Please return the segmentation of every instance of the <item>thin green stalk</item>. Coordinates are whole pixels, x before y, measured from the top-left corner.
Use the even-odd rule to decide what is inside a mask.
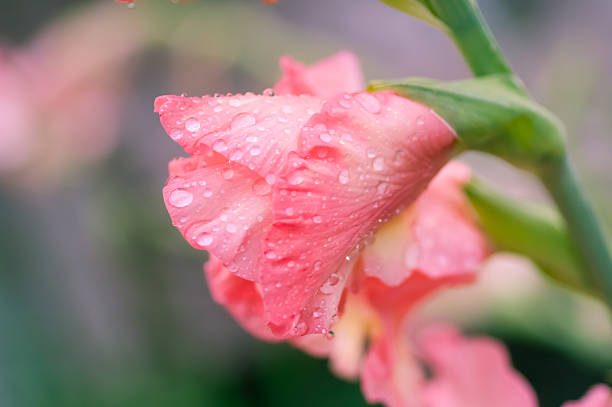
[[[580,253],[581,259],[585,265],[593,286],[600,291],[610,307],[612,307],[612,259],[606,237],[592,206],[577,182],[568,159],[564,158],[549,171],[539,176],[557,204],[566,221],[574,242]]]
[[[475,0],[429,0],[429,4],[439,19],[448,27],[448,31],[475,76],[482,76],[496,74],[511,74],[512,72],[495,39],[485,21]]]

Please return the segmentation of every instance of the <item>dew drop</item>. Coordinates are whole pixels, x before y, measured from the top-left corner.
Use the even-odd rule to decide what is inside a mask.
[[[338,181],[342,184],[347,184],[349,181],[349,175],[348,170],[343,170],[339,173],[338,177]]]
[[[292,185],[297,185],[301,184],[304,180],[304,178],[302,174],[298,172],[293,172],[288,178],[288,182]]]
[[[355,98],[363,107],[365,109],[369,112],[375,114],[380,112],[381,108],[380,103],[376,97],[370,94],[366,93],[360,93],[356,95],[355,94]]]
[[[406,154],[405,152],[400,150],[401,151],[397,151],[395,155],[395,161],[396,165],[401,165],[406,159]]]
[[[269,193],[270,193],[271,189],[270,185],[265,181],[260,179],[253,184],[253,190],[255,194],[260,195],[265,195]]]
[[[383,194],[386,192],[388,185],[387,183],[383,182],[382,182],[377,185],[377,190],[378,194]]]
[[[256,122],[256,118],[246,113],[242,113],[237,115],[233,118],[233,119],[230,125],[231,129],[234,130],[248,127],[253,126]]]
[[[341,99],[338,103],[340,106],[345,108],[348,109],[351,107],[351,103],[347,100],[343,99]]]
[[[207,188],[203,192],[203,196],[207,198],[210,198],[213,194],[212,190]]]
[[[235,161],[239,160],[243,157],[243,153],[241,150],[237,149],[238,150],[235,150],[231,153],[229,158],[231,161]]]
[[[321,133],[319,136],[319,137],[323,142],[327,143],[331,142],[332,138],[331,137],[328,133]]]
[[[213,145],[213,150],[220,153],[226,151],[228,148],[224,141],[222,140],[217,140]]]
[[[234,174],[234,170],[230,169],[226,170],[222,173],[224,179],[228,180],[232,178],[233,178]]]
[[[180,140],[183,136],[183,132],[177,129],[173,129],[169,134],[172,139],[176,141]]]
[[[237,229],[236,225],[231,223],[228,223],[226,226],[226,231],[230,233],[236,233]]]
[[[249,152],[251,156],[257,156],[261,154],[261,149],[254,147]]]
[[[384,168],[384,158],[379,156],[380,157],[376,157],[373,161],[373,166],[374,170],[378,171],[382,171]]]
[[[238,100],[236,99],[232,99],[229,101],[229,105],[233,107],[239,107],[241,104],[242,103]]]
[[[272,251],[268,251],[270,252],[267,252],[265,256],[267,256],[265,257],[271,260],[276,259],[277,257],[276,253]]]
[[[196,240],[197,244],[203,247],[205,247],[210,246],[213,242],[213,238],[210,234],[206,233],[203,233],[198,236]]]
[[[291,216],[294,215],[294,209],[290,207],[288,208],[286,208],[285,212],[287,216]]]
[[[275,184],[276,180],[276,176],[272,174],[268,174],[267,176],[266,174],[265,180],[267,183],[271,185]]]
[[[322,217],[317,215],[313,217],[313,222],[317,224],[319,224],[323,222],[323,221]]]
[[[326,282],[320,287],[320,291],[324,294],[332,294],[335,290],[334,286],[335,287],[337,286],[340,281],[340,276],[336,273],[332,273]]]
[[[200,128],[200,122],[194,119],[188,119],[185,124],[186,131],[187,130],[191,132],[195,132],[199,130]]]
[[[175,189],[171,194],[169,198],[169,202],[174,206],[179,208],[188,206],[193,200],[193,195],[191,192],[181,189]]]

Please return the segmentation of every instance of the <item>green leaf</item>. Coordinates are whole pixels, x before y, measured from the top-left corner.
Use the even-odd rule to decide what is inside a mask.
[[[446,82],[422,78],[411,78],[394,81],[377,81],[370,84],[368,91],[391,90],[402,96],[429,106],[450,124],[467,149],[483,151],[497,156],[517,166],[540,174],[548,170],[552,163],[556,163],[564,157],[565,152],[563,136],[564,132],[562,124],[548,111],[528,98],[513,76],[506,75],[493,75],[484,77],[458,81]]]
[[[578,251],[564,222],[557,213],[547,208],[517,202],[500,195],[479,181],[473,180],[465,186],[464,190],[477,214],[481,225],[498,249],[517,253],[528,257],[548,276],[568,287],[593,295],[599,294],[588,279],[588,275],[581,262]]]

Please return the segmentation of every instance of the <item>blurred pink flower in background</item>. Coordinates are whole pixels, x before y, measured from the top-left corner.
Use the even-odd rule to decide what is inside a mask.
[[[564,403],[562,407],[612,407],[612,393],[609,387],[603,384],[599,384],[592,387],[587,393],[581,400],[577,401],[568,402]]]
[[[116,142],[121,97],[124,91],[128,58],[144,44],[143,30],[137,29],[139,21],[119,14],[106,5],[88,9],[67,19],[61,19],[41,31],[27,45],[17,48],[4,47],[0,52],[0,107],[5,113],[0,124],[0,176],[8,183],[41,185],[57,178],[73,167],[100,159],[111,151]]]

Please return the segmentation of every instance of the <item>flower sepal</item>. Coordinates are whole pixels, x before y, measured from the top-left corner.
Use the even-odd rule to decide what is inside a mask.
[[[448,82],[422,78],[410,78],[393,81],[375,81],[368,86],[369,91],[392,90],[401,96],[423,103],[433,109],[454,129],[466,149],[483,151],[503,159],[520,168],[542,175],[554,170],[565,156],[564,129],[562,125],[554,115],[531,100],[523,92],[516,79],[510,75],[501,74],[478,78]]]

